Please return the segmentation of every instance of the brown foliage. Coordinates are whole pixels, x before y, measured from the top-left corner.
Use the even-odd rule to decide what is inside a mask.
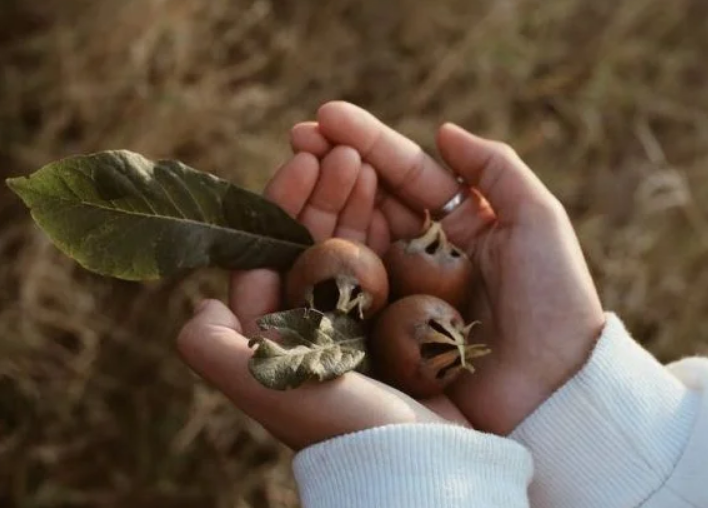
[[[621,313],[637,337],[664,361],[708,349],[708,169],[708,93],[705,49],[708,45],[708,4],[701,0],[598,2],[578,0],[517,0],[504,2],[457,0],[364,0],[279,2],[274,0],[2,0],[0,10],[0,177],[25,174],[60,156],[112,148],[128,148],[152,157],[171,157],[258,190],[288,154],[287,129],[294,122],[311,118],[321,102],[344,98],[364,106],[432,151],[433,131],[442,120],[452,120],[476,132],[512,143],[562,200],[575,223],[607,308]],[[298,502],[289,471],[290,452],[273,443],[264,431],[190,374],[174,354],[173,339],[193,304],[204,295],[224,296],[224,274],[207,271],[159,284],[132,284],[95,278],[58,253],[32,224],[19,201],[0,185],[0,506],[58,508],[140,506],[189,507],[293,507]]]

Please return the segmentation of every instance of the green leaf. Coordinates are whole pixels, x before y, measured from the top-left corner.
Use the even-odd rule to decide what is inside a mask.
[[[288,268],[294,260],[313,240],[308,231],[279,207],[260,196],[207,173],[195,170],[177,161],[151,161],[136,153],[121,150],[71,157],[51,163],[27,177],[8,179],[7,184],[29,206],[33,218],[63,252],[91,271],[127,280],[149,280],[204,266],[215,266],[227,269],[249,269],[266,267],[280,270]]]
[[[346,315],[339,313],[322,313],[313,309],[299,308],[266,315],[257,322],[263,331],[273,330],[279,333],[279,342],[263,337],[254,337],[248,345],[257,347],[248,365],[253,376],[266,387],[279,390],[294,388],[309,380],[324,381],[333,379],[360,366],[365,359],[365,335],[361,323]]]

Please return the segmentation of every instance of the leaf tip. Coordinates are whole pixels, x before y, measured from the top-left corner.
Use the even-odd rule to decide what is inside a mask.
[[[27,179],[27,177],[14,177],[10,178],[6,178],[5,181],[6,184],[13,192],[18,193],[18,188],[22,187],[22,185],[21,181]]]
[[[30,203],[28,200],[28,192],[32,188],[28,185],[30,182],[30,176],[19,176],[5,179],[5,183],[10,190],[15,194],[29,207]]]

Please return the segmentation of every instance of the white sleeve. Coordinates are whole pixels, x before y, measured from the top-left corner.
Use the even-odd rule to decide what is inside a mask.
[[[454,425],[438,424],[402,424],[375,428],[335,438],[305,449],[295,456],[293,467],[303,507],[310,508],[523,508],[529,507],[527,490],[532,474],[531,456],[525,448],[511,440],[482,433]]]
[[[529,490],[531,506],[547,508],[689,508],[708,507],[708,359],[688,358],[665,367],[632,339],[617,315],[608,312],[606,327],[590,359],[583,369],[520,425],[510,437],[530,449],[534,459],[535,476]]]

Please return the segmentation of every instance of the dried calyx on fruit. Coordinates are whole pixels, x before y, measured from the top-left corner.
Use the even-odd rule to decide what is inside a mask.
[[[472,359],[488,354],[490,350],[483,344],[467,344],[468,336],[475,323],[465,324],[459,312],[443,300],[429,295],[411,295],[392,303],[378,316],[368,346],[375,374],[378,379],[416,398],[426,398],[439,394],[465,370],[473,372]]]
[[[287,274],[285,286],[286,300],[291,307],[307,306],[323,312],[339,311],[348,314],[352,314],[362,319],[371,317],[387,304],[389,290],[389,284],[385,268],[382,261],[376,253],[361,243],[339,238],[331,238],[308,248],[297,259]]]
[[[427,210],[426,217],[421,236],[411,239],[399,240],[390,247],[383,259],[389,278],[391,293],[394,298],[400,298],[408,295],[423,294],[435,296],[444,300],[457,309],[462,309],[468,300],[473,274],[473,266],[467,255],[449,241],[440,223],[432,220]]]

